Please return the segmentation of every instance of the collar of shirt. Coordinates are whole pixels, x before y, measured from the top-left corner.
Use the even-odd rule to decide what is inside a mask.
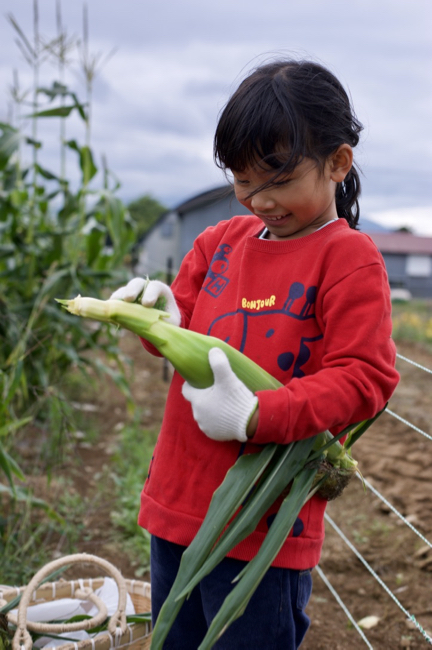
[[[269,232],[266,226],[259,236],[260,239],[267,239]],[[316,230],[317,231],[322,229],[331,223],[338,220],[338,218],[335,218],[322,225],[321,227]]]

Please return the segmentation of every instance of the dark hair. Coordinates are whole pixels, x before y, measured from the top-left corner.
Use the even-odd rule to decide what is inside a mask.
[[[297,164],[305,158],[312,158],[318,165],[323,166],[328,157],[337,150],[340,145],[346,143],[354,147],[358,144],[360,133],[363,127],[354,114],[348,95],[336,77],[320,64],[305,60],[282,60],[260,66],[245,79],[231,97],[222,112],[216,130],[214,141],[214,153],[216,164],[224,170],[244,171],[248,167],[262,162],[275,170],[275,175],[255,192],[270,186],[280,176],[292,173]],[[361,189],[359,174],[354,164],[343,183],[338,183],[336,189],[336,205],[338,216],[347,220],[351,228],[356,228],[359,217],[359,206],[358,199]]]

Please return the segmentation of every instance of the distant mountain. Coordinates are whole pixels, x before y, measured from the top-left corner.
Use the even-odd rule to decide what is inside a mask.
[[[359,224],[359,229],[364,232],[392,232],[392,229],[387,228],[376,222],[372,220],[366,218],[360,217]]]

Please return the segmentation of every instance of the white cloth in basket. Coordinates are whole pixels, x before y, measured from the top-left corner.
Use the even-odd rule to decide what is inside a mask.
[[[27,620],[41,622],[54,622],[57,620],[66,620],[78,615],[85,615],[94,616],[98,611],[96,607],[91,601],[72,598],[63,598],[58,600],[41,603],[31,606],[27,610]],[[103,586],[95,590],[95,594],[101,598],[107,607],[108,617],[112,616],[117,611],[119,594],[117,584],[114,579],[105,576]],[[43,637],[37,640],[34,645],[39,648],[51,648],[65,644],[61,637],[65,637],[80,641],[91,637],[86,631],[76,631],[58,635],[60,639],[55,639],[47,637]],[[126,615],[135,614],[135,609],[129,594],[127,594]],[[16,614],[18,610],[16,609],[11,611]]]

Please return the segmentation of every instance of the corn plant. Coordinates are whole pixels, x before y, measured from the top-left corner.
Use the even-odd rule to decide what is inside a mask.
[[[254,592],[282,546],[305,502],[317,491],[326,499],[337,498],[357,470],[357,464],[349,450],[380,414],[369,420],[350,425],[335,437],[328,431],[287,445],[267,444],[260,453],[242,455],[228,472],[223,482],[215,492],[203,523],[193,541],[183,554],[177,577],[161,610],[152,635],[152,649],[158,650],[162,647],[172,625],[184,601],[193,589],[235,546],[249,535],[272,504],[292,481],[291,489],[284,500],[256,556],[235,579],[237,583],[225,600],[209,629],[199,650],[209,650],[230,624],[242,614]],[[116,300],[103,301],[79,296],[70,300],[58,300],[70,313],[102,322],[112,323],[128,329],[149,341],[167,358],[186,381],[198,388],[207,388],[214,382],[208,358],[209,350],[216,346],[225,352],[236,375],[253,391],[278,388],[283,385],[248,358],[222,340],[170,325],[162,311]],[[339,439],[346,436],[345,444],[340,444]]]
[[[14,95],[17,105],[15,124],[0,122],[0,338],[2,342],[0,349],[0,491],[16,499],[21,493],[15,482],[23,479],[23,473],[14,457],[12,439],[22,427],[31,426],[33,435],[41,433],[48,439],[44,449],[45,459],[51,463],[60,459],[66,435],[74,415],[61,386],[68,368],[77,367],[89,376],[88,369],[109,373],[127,395],[127,385],[115,338],[103,324],[90,330],[65,313],[60,313],[53,304],[53,295],[82,291],[99,295],[107,285],[113,287],[126,279],[125,262],[135,240],[135,227],[126,208],[116,195],[119,185],[105,165],[101,173],[89,140],[89,106],[80,101],[77,92],[64,83],[65,48],[71,45],[66,41],[58,12],[58,37],[48,44],[40,36],[37,0],[34,0],[34,38],[26,37],[13,15],[7,17],[15,31],[21,52],[33,70],[33,84],[29,106],[15,74]],[[38,128],[39,120],[60,121],[61,155],[59,171],[48,169],[41,164],[40,152],[43,148]],[[45,87],[39,86],[40,68],[57,45],[61,46],[62,62],[58,70],[62,78]],[[77,138],[66,140],[66,121],[73,114],[80,119],[85,140],[84,146]],[[64,151],[74,159],[81,174],[76,188],[65,176]],[[88,355],[92,350],[116,361],[116,370],[103,362],[100,355]],[[30,133],[25,133],[29,119]]]

